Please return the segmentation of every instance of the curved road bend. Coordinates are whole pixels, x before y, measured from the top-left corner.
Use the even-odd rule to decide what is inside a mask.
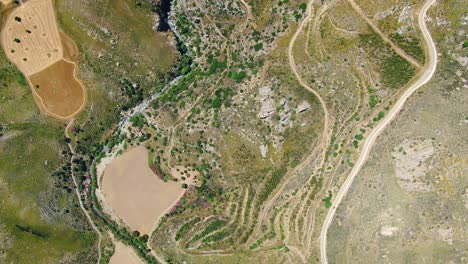
[[[369,155],[371,149],[376,139],[379,135],[398,113],[402,108],[407,99],[419,88],[428,82],[432,77],[435,71],[437,64],[437,53],[435,45],[427,27],[425,20],[427,11],[430,6],[434,4],[435,0],[427,0],[424,4],[419,13],[418,20],[418,24],[421,30],[427,50],[429,56],[428,63],[424,66],[423,71],[418,80],[416,81],[407,89],[387,115],[369,135],[366,140],[363,148],[358,160],[333,201],[333,205],[328,212],[321,231],[320,240],[321,264],[328,264],[327,257],[326,247],[327,245],[327,232],[336,212],[337,208],[348,191],[354,179],[359,172]]]

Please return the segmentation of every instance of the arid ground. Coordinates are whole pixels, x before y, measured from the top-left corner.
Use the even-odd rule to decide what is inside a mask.
[[[111,258],[109,263],[112,264],[142,264],[143,262],[136,254],[131,248],[125,245],[121,242],[120,241],[116,241],[115,245],[115,249],[114,253]]]
[[[155,175],[148,166],[148,155],[147,150],[143,147],[136,147],[126,152],[114,160],[105,170],[102,181],[102,189],[107,202],[115,212],[132,230],[136,230],[143,234],[150,234],[154,225],[166,211],[172,207],[174,203],[178,201],[184,191],[180,183],[170,181],[166,183]]]

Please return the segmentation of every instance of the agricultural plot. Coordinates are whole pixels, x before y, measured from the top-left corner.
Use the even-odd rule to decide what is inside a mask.
[[[172,182],[165,182],[154,174],[148,165],[148,154],[146,149],[142,147],[136,147],[123,154],[111,162],[105,171],[102,180],[102,189],[107,203],[111,206],[113,211],[133,230],[137,230],[142,234],[150,234],[155,224],[179,199],[183,195],[184,191],[180,183]]]
[[[72,116],[81,109],[85,102],[85,93],[80,82],[75,78],[69,78],[74,75],[75,65],[65,60],[61,60],[41,71],[30,76],[29,79],[30,83],[38,96],[41,103],[47,111],[68,118]]]
[[[25,2],[11,12],[7,17],[1,32],[1,44],[8,59],[17,66],[29,82],[35,100],[41,111],[51,116],[61,119],[69,119],[81,111],[84,107],[86,95],[85,89],[76,76],[76,65],[73,61],[77,59],[78,49],[71,39],[59,31],[56,21],[52,1],[48,0],[37,0]]]

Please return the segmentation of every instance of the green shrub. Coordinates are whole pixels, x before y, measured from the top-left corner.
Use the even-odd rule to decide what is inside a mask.
[[[255,51],[260,51],[263,47],[263,43],[259,43],[255,45],[254,46]]]
[[[374,95],[372,95],[370,96],[369,105],[371,109],[375,107],[377,103],[376,96]]]
[[[307,4],[306,3],[302,3],[299,7],[303,13],[305,12],[307,8]]]
[[[244,71],[235,72],[237,71],[232,71],[229,73],[229,77],[239,83],[243,81],[247,76],[246,72]]]
[[[332,205],[331,201],[332,197],[332,193],[331,191],[328,192],[328,196],[321,200],[325,202],[325,206],[326,208],[330,208]]]
[[[134,127],[137,127],[141,129],[146,123],[146,121],[142,113],[138,113],[136,114],[130,118],[130,121]]]

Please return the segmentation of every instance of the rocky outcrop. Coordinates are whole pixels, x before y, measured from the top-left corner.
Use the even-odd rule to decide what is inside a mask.
[[[259,89],[258,101],[261,103],[260,111],[257,116],[261,119],[265,119],[271,116],[275,111],[275,101],[271,98],[272,92],[271,87],[267,86],[264,86]]]
[[[297,106],[296,113],[301,113],[306,111],[310,109],[311,105],[306,101],[303,101],[302,103]]]

